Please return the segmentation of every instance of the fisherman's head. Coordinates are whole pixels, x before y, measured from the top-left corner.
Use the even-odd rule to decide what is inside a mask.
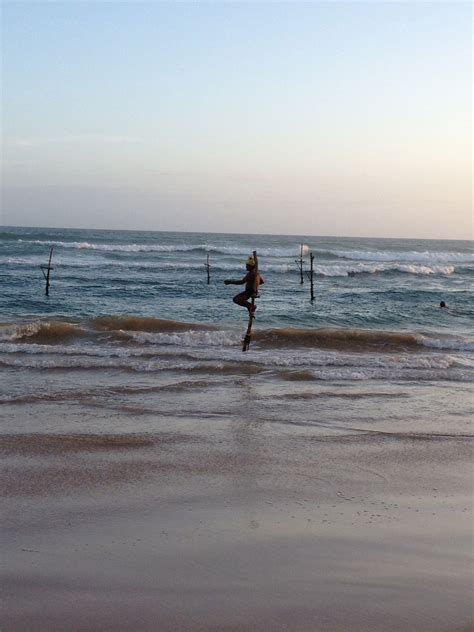
[[[255,266],[255,260],[253,256],[249,256],[246,261],[246,266],[247,270],[250,270],[254,268]]]

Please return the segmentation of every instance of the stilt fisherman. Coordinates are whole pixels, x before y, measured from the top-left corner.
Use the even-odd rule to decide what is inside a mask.
[[[227,285],[245,285],[245,290],[233,297],[233,302],[248,309],[250,315],[256,311],[256,305],[249,302],[250,299],[255,298],[255,288],[264,283],[264,279],[258,272],[256,269],[255,260],[253,256],[249,256],[246,261],[246,268],[247,272],[243,279],[236,280],[227,279],[223,282]]]

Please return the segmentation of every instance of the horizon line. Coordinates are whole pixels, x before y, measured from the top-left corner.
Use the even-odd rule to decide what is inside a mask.
[[[26,226],[4,225],[0,228],[11,229],[28,229],[59,230],[95,231],[122,232],[165,233],[201,234],[214,235],[222,235],[249,236],[257,235],[264,237],[287,237],[312,238],[359,239],[401,240],[412,241],[441,241],[472,242],[472,237],[464,239],[454,238],[412,237],[399,237],[365,236],[343,235],[335,235],[323,234],[315,235],[296,233],[264,233],[260,232],[250,233],[245,233],[226,231],[209,231],[187,230],[155,229],[112,228],[52,226]]]

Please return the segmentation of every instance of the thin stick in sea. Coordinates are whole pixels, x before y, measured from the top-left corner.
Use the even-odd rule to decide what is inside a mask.
[[[46,281],[45,294],[47,296],[49,296],[50,278],[50,273],[53,268],[51,265],[53,251],[54,247],[51,247],[47,266],[40,266],[44,277]],[[46,269],[46,274],[45,272]]]
[[[209,262],[209,254],[207,254],[207,257],[206,262],[204,265],[207,271],[207,283],[209,286],[210,282],[210,268],[211,266]]]
[[[305,245],[301,244],[300,249],[300,258],[295,260],[295,262],[297,265],[300,272],[300,284],[302,285],[304,282],[304,267],[303,252],[304,246]]]

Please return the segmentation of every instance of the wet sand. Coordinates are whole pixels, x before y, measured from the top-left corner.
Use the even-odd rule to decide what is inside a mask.
[[[376,432],[340,435],[305,429],[284,429],[246,420],[180,420],[164,420],[149,432],[114,434],[73,433],[11,434],[3,436],[3,631],[166,631],[423,632],[465,632],[472,629],[472,454],[469,437],[408,436]]]

